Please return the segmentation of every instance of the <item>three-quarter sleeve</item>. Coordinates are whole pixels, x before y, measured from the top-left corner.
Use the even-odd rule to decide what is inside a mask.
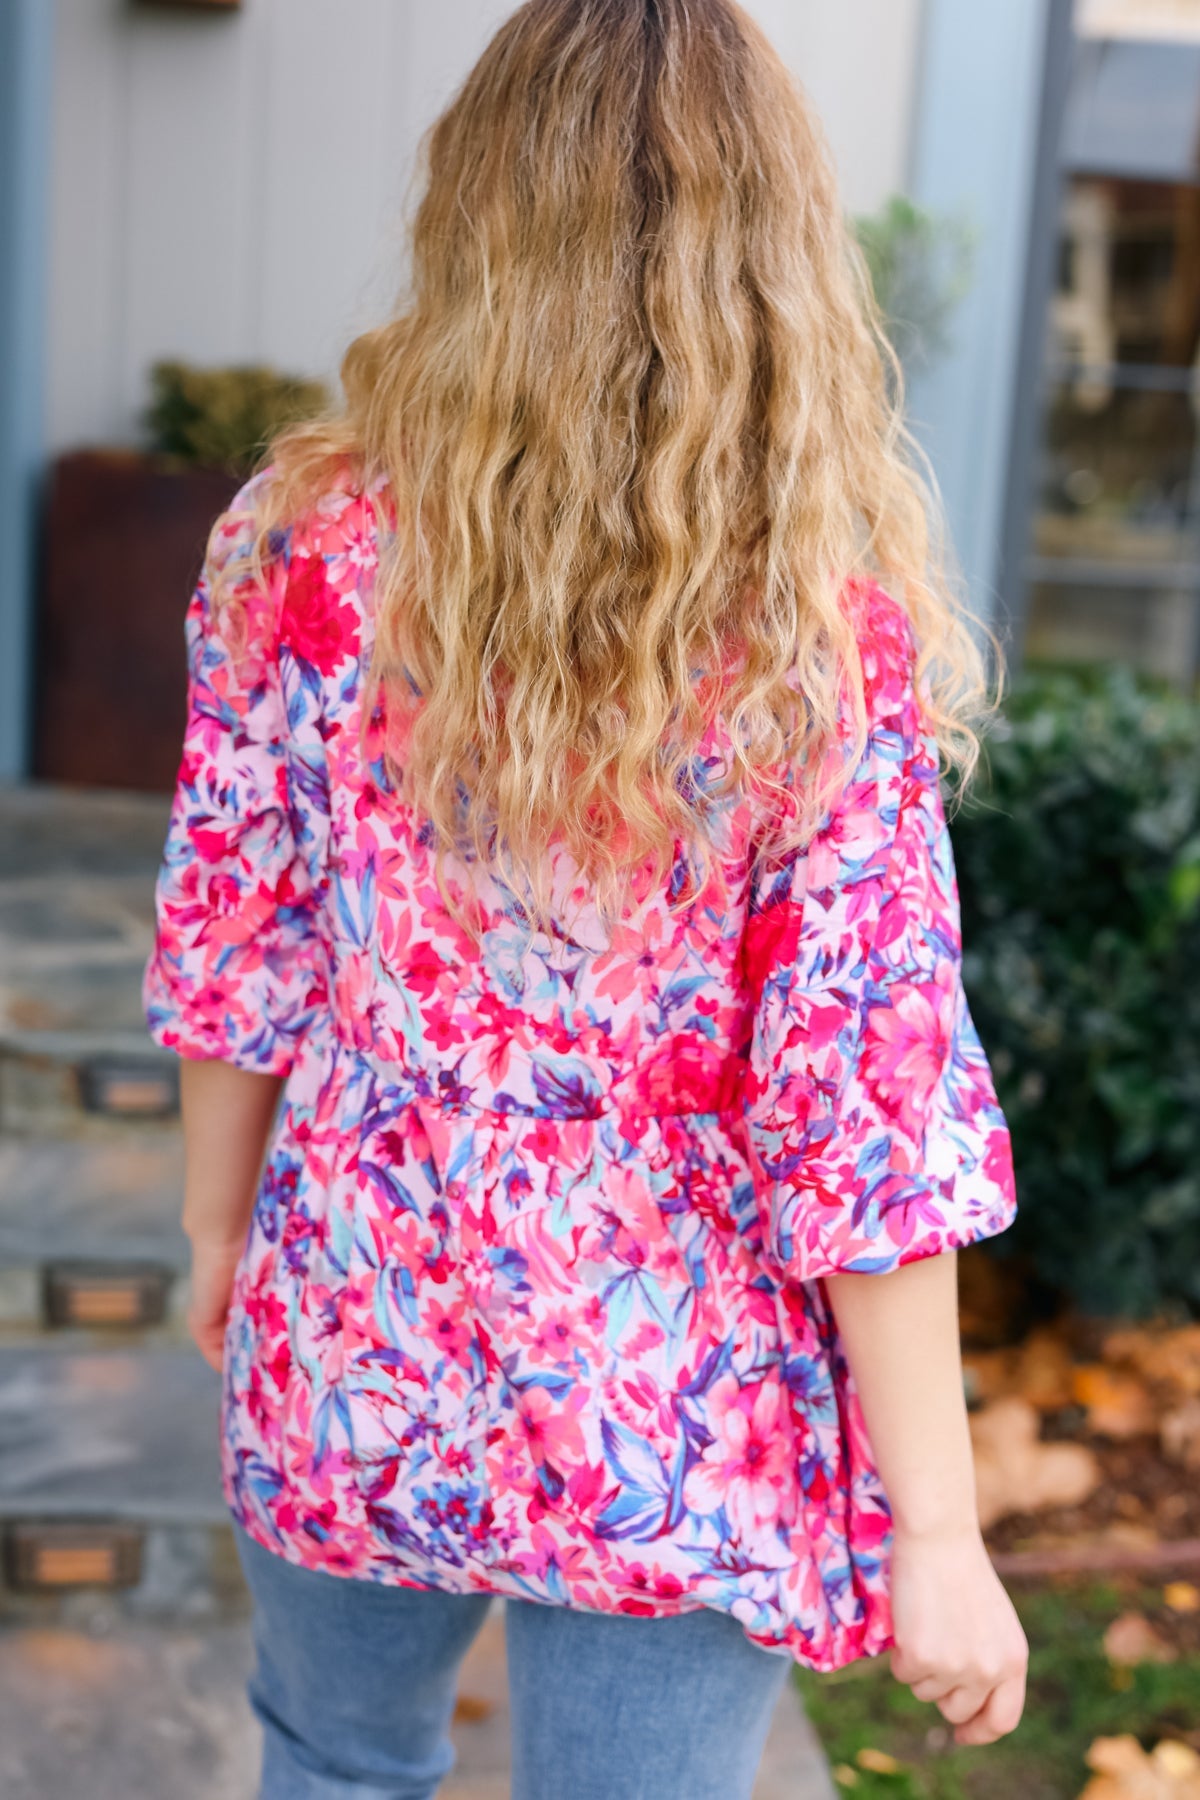
[[[213,609],[206,575],[201,575],[186,613],[188,700],[184,746],[155,896],[155,938],[142,989],[147,1022],[154,1041],[187,1057],[220,1059],[250,1070],[284,1076],[291,1067],[300,1041],[327,1000],[327,977],[317,922],[323,881],[321,838],[292,788],[287,710],[280,675],[275,618],[287,557],[271,560],[265,589],[246,580],[236,587],[237,605]],[[248,524],[253,494],[244,488],[210,542],[210,554],[233,555]]]
[[[952,849],[940,790],[938,751],[915,692],[913,637],[904,611],[876,587],[860,642],[866,680],[868,739],[861,762],[810,843],[780,869],[754,874],[745,951],[756,1000],[744,1123],[767,1259],[782,1280],[798,1282],[841,1271],[882,1272],[1002,1232],[1013,1220],[1016,1202],[1009,1134],[963,988],[960,910]]]

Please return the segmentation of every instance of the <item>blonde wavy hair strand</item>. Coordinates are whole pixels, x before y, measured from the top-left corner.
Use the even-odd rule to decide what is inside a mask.
[[[966,607],[948,570],[935,482],[904,423],[903,380],[838,195],[828,151],[810,106],[761,31],[733,0],[529,0],[500,29],[422,143],[423,194],[411,226],[411,284],[395,317],[356,339],[342,361],[343,406],[336,414],[286,429],[263,455],[274,471],[256,508],[250,566],[260,580],[271,536],[305,513],[348,467],[364,487],[385,476],[398,521],[377,575],[375,678],[404,751],[391,771],[402,792],[434,825],[441,888],[447,851],[480,861],[515,891],[538,924],[550,923],[545,853],[552,839],[567,848],[608,920],[626,910],[634,870],[657,886],[685,845],[704,882],[714,802],[734,789],[777,800],[761,851],[780,859],[810,838],[866,745],[862,667],[841,591],[854,576],[878,578],[913,621],[923,705],[946,770],[964,790],[979,758],[979,728],[998,702],[1003,663],[995,634]],[[725,718],[733,755],[716,784],[697,778],[696,753],[716,712]],[[210,570],[217,605],[237,587],[237,570]]]

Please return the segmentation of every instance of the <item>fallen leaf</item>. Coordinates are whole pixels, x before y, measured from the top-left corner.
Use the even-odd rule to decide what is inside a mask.
[[[1121,1615],[1108,1626],[1103,1637],[1104,1650],[1110,1662],[1120,1665],[1131,1666],[1146,1662],[1170,1662],[1176,1660],[1176,1651],[1143,1615],[1132,1611]]]
[[[1096,1457],[1086,1446],[1064,1443],[1043,1444],[1038,1441],[1039,1415],[1030,1403],[1014,1395],[996,1400],[971,1416],[970,1425],[974,1455],[978,1517],[983,1529],[1010,1513],[1081,1504],[1100,1482],[1100,1470]]]
[[[1165,1456],[1189,1469],[1200,1469],[1200,1398],[1192,1398],[1164,1414],[1160,1422],[1160,1444]]]
[[[1087,1766],[1097,1772],[1081,1793],[1079,1800],[1200,1800],[1200,1757],[1187,1745],[1176,1740],[1162,1740],[1148,1756],[1134,1736],[1127,1734],[1121,1736],[1095,1739],[1084,1756]]]
[[[859,1767],[870,1772],[884,1774],[894,1774],[899,1772],[902,1766],[896,1758],[885,1752],[865,1746],[857,1752],[855,1759]]]
[[[1157,1424],[1156,1410],[1150,1394],[1139,1378],[1112,1370],[1103,1363],[1079,1364],[1073,1373],[1073,1397],[1086,1408],[1088,1428],[1100,1435],[1121,1439],[1153,1432]]]
[[[1085,1754],[1084,1761],[1090,1769],[1105,1775],[1122,1776],[1143,1772],[1149,1760],[1139,1741],[1131,1733],[1117,1736],[1095,1738]]]
[[[1056,1411],[1069,1404],[1074,1396],[1073,1378],[1074,1366],[1069,1348],[1061,1335],[1051,1327],[1039,1327],[1031,1332],[1020,1348],[1013,1373],[1014,1390],[1041,1411]]]
[[[1190,1582],[1181,1580],[1165,1584],[1163,1591],[1163,1602],[1173,1611],[1180,1613],[1193,1613],[1200,1610],[1200,1589]]]
[[[1200,1757],[1194,1749],[1177,1740],[1161,1740],[1152,1753],[1152,1760],[1156,1767],[1174,1781],[1197,1777],[1200,1773]]]
[[[1200,1395],[1200,1324],[1165,1329],[1126,1326],[1109,1333],[1104,1340],[1102,1352],[1105,1361],[1130,1366],[1146,1378],[1164,1385],[1183,1395]]]
[[[848,1764],[842,1763],[833,1767],[832,1772],[833,1777],[839,1786],[851,1788],[858,1786],[860,1778],[856,1770]]]
[[[453,1717],[456,1722],[465,1723],[479,1723],[490,1717],[495,1710],[495,1703],[467,1694],[460,1694],[456,1699]]]
[[[1073,1395],[1073,1363],[1069,1347],[1059,1332],[1052,1326],[1036,1327],[1019,1347],[968,1352],[962,1357],[969,1399],[982,1402],[1011,1394],[1018,1395],[1042,1411],[1057,1411],[1071,1402]]]

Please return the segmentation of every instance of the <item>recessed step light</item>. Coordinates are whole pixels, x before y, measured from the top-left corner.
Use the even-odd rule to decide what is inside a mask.
[[[78,1071],[80,1096],[83,1107],[90,1112],[123,1117],[156,1118],[169,1116],[178,1111],[178,1077],[174,1066],[148,1061],[118,1061],[105,1059],[82,1064]]]
[[[136,1585],[142,1576],[142,1541],[140,1532],[131,1526],[103,1522],[53,1520],[10,1523],[5,1534],[4,1551],[5,1578],[10,1588],[26,1591],[86,1586],[127,1587]]]
[[[137,1328],[161,1324],[165,1319],[172,1272],[156,1265],[131,1265],[73,1262],[55,1262],[43,1266],[43,1316],[48,1327],[108,1327]]]

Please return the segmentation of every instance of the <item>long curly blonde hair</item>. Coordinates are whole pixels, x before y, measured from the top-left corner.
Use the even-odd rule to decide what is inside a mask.
[[[994,705],[981,638],[996,639],[964,606],[944,568],[935,491],[903,423],[903,387],[812,111],[766,38],[734,0],[530,0],[503,24],[423,142],[424,191],[411,228],[411,286],[396,317],[354,340],[341,364],[345,403],[337,414],[286,430],[269,448],[252,561],[260,572],[269,536],[305,511],[348,464],[364,487],[384,476],[398,524],[376,578],[376,676],[404,747],[394,778],[432,823],[440,850],[480,859],[545,916],[545,854],[552,838],[571,853],[605,915],[621,913],[636,864],[662,879],[684,843],[706,864],[708,791],[693,778],[702,738],[719,712],[733,753],[717,790],[787,795],[766,848],[780,855],[810,836],[866,741],[862,667],[843,594],[854,576],[878,578],[913,620],[923,705],[947,767],[964,787],[980,753],[977,727]]]

